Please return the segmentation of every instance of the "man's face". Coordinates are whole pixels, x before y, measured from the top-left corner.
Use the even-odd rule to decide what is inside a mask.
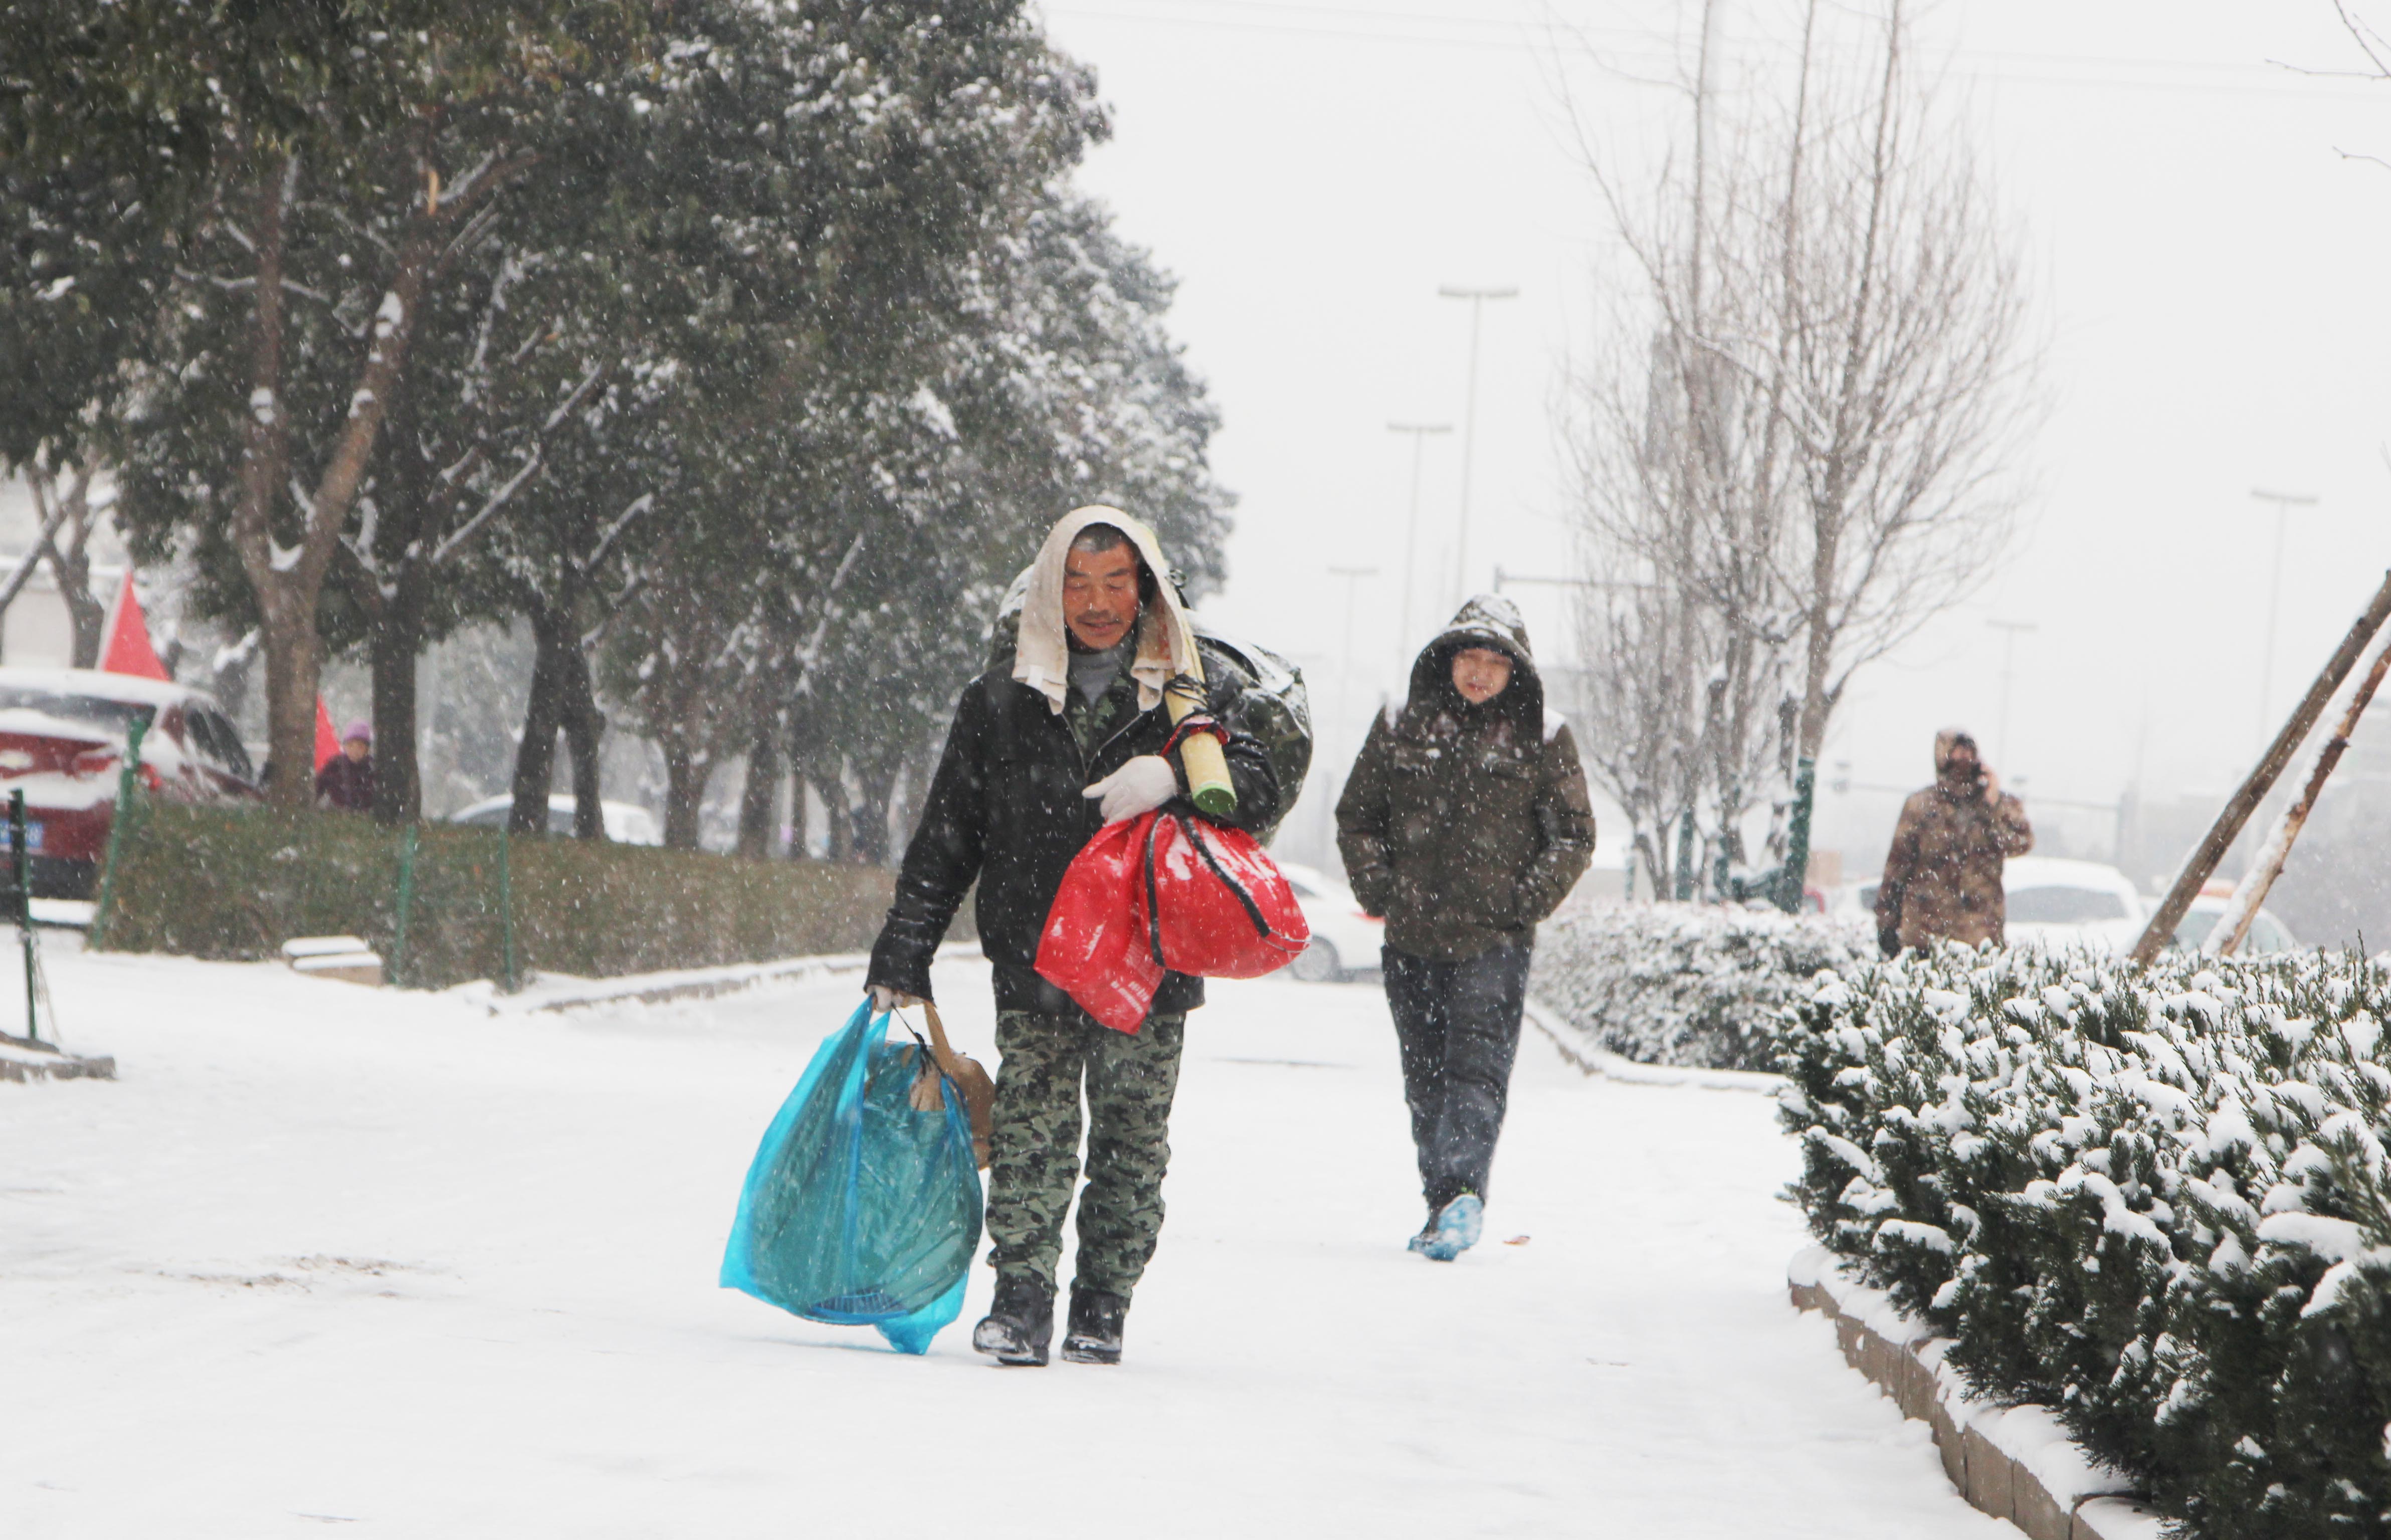
[[[1512,670],[1511,659],[1500,650],[1487,648],[1468,648],[1456,653],[1452,663],[1452,679],[1456,690],[1470,705],[1480,705],[1498,695],[1507,687]]]
[[[1979,772],[1980,763],[1976,745],[1966,740],[1962,740],[1954,744],[1946,759],[1949,774],[1956,779],[1971,779]]]
[[[354,761],[361,761],[367,758],[370,752],[370,741],[361,738],[352,738],[343,743],[343,751],[348,758]]]
[[[1066,555],[1063,607],[1070,634],[1083,646],[1099,651],[1110,649],[1129,635],[1138,617],[1140,563],[1133,547],[1126,543],[1103,552],[1090,552],[1072,548]]]

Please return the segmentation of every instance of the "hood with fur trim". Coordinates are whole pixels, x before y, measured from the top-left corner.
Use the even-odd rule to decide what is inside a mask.
[[[1140,711],[1155,708],[1169,680],[1197,666],[1195,634],[1154,532],[1143,523],[1115,508],[1092,504],[1066,514],[1050,533],[1026,576],[1011,677],[1045,695],[1053,713],[1063,712],[1067,694],[1069,648],[1063,600],[1065,563],[1072,543],[1091,525],[1105,524],[1120,529],[1131,541],[1152,579],[1152,594],[1143,608],[1131,673],[1138,684]]]

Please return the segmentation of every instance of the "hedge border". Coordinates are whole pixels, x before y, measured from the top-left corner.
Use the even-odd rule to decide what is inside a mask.
[[[163,952],[237,962],[269,959],[292,937],[356,934],[402,968],[400,983],[437,989],[503,974],[507,937],[498,900],[501,859],[506,868],[519,966],[592,978],[848,951],[871,945],[894,890],[887,869],[811,861],[763,861],[566,838],[506,836],[493,830],[420,824],[405,957],[394,955],[401,831],[354,814],[193,807],[141,800],[119,841],[110,905],[94,942],[100,950]]]

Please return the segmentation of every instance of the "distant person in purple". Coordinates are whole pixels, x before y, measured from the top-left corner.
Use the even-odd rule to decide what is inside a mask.
[[[371,756],[372,730],[370,723],[361,718],[351,722],[342,735],[342,751],[320,767],[314,784],[317,806],[343,811],[371,812],[375,798],[375,780]]]

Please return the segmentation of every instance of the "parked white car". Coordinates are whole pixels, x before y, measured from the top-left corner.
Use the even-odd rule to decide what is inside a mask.
[[[1312,867],[1280,861],[1280,870],[1284,873],[1312,930],[1312,945],[1287,968],[1292,977],[1308,982],[1339,982],[1360,971],[1378,968],[1383,937],[1383,921],[1365,915],[1349,888]]]
[[[2004,871],[2008,939],[2010,945],[2082,948],[2122,954],[2133,949],[2151,915],[2132,881],[2114,866],[2065,859],[2027,856],[2009,860]]]
[[[2117,869],[2098,863],[2027,856],[2006,863],[2007,933],[2010,942],[2037,945],[2092,945],[2122,954],[2130,951],[2159,907],[2160,898],[2139,894]],[[2230,887],[2213,888],[2198,897],[2177,927],[2171,946],[2187,948],[2200,947],[2228,905]],[[2254,920],[2241,956],[2297,950],[2301,945],[2278,917],[2263,906]],[[1844,885],[1829,896],[1829,912],[1870,923],[1880,882],[1871,879]]]
[[[663,843],[661,830],[653,813],[640,805],[601,799],[601,823],[607,840],[621,844],[659,847]],[[513,802],[511,796],[502,795],[479,801],[449,816],[446,822],[480,827],[501,828],[506,825]],[[549,797],[549,833],[555,835],[572,835],[576,801],[572,795],[559,794]]]
[[[2175,931],[2171,946],[2193,950],[2204,944],[2229,905],[2230,894],[2204,893],[2196,898]],[[2280,920],[2262,906],[2255,916],[2237,957],[2299,950],[2301,945]],[[2146,900],[2154,912],[2159,899]]]
[[[2114,867],[2094,862],[2027,855],[2007,861],[2004,873],[2008,941],[2013,945],[2088,947],[2120,952],[2129,950],[2139,937],[2151,911],[2129,879]],[[1828,899],[1828,912],[1871,924],[1880,881],[1873,878],[1839,886]]]

